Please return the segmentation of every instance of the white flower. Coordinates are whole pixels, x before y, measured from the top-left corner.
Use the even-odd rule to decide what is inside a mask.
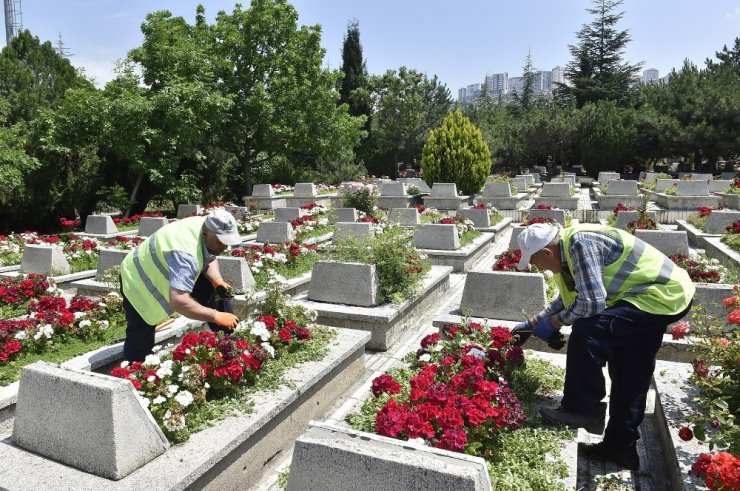
[[[275,356],[275,350],[269,343],[265,342],[264,341],[261,345],[270,355],[270,356],[274,358]]]
[[[86,315],[85,312],[74,312],[74,319],[76,320],[85,316]]]
[[[194,400],[193,395],[188,391],[186,390],[181,392],[175,396],[175,400],[179,403],[184,407],[186,407],[190,405]]]
[[[127,368],[129,366],[129,362],[127,361],[123,361],[122,363],[121,361],[120,367],[123,368]]]
[[[414,439],[409,439],[408,442],[412,444],[417,445],[423,446],[427,445],[427,442],[422,438],[412,438]]]
[[[429,362],[431,359],[431,355],[427,353],[425,354],[424,354],[419,357],[419,361],[424,362]]]
[[[306,312],[306,314],[311,321],[314,322],[315,322],[318,316],[318,314],[316,310],[312,309],[308,309]]]
[[[38,328],[37,332],[35,333],[34,338],[36,340],[40,339],[42,337],[46,337],[44,338],[49,339],[53,336],[54,331],[50,324],[46,324]]]
[[[183,416],[179,416],[176,418],[174,418],[169,410],[165,414],[164,421],[164,425],[167,430],[173,432],[185,428],[185,419]]]
[[[145,366],[146,365],[151,365],[156,366],[160,365],[161,361],[159,356],[155,354],[149,354],[151,355],[147,355],[144,361]]]
[[[162,379],[173,374],[172,368],[173,362],[172,360],[167,360],[162,363],[160,367],[156,372],[157,377]]]
[[[28,336],[26,332],[24,331],[19,331],[15,334],[14,338],[17,340],[23,340],[27,339]]]
[[[152,347],[152,352],[155,353],[159,352],[162,348],[162,346],[160,345],[156,345]]]
[[[251,334],[262,339],[262,341],[267,341],[271,338],[271,334],[264,323],[257,320],[250,331],[250,335]]]
[[[163,403],[166,402],[167,399],[164,397],[160,395],[151,401],[153,402],[151,403],[156,404],[158,405]]]
[[[102,330],[106,330],[109,326],[109,321],[105,320],[102,320],[98,322],[99,325]]]
[[[156,376],[154,375],[150,375],[146,380],[151,383],[155,382],[156,378]]]
[[[171,397],[175,395],[178,392],[179,388],[178,386],[174,384],[171,384],[167,386],[168,394]]]
[[[210,387],[210,385],[207,381],[204,385],[205,390],[206,389],[209,389]]]
[[[110,292],[108,295],[108,296],[116,298],[120,298],[120,295],[116,292]]]
[[[92,323],[90,320],[86,319],[79,322],[79,326],[80,328],[84,328],[89,327]]]
[[[107,308],[107,304],[103,303],[105,302],[101,302],[97,305],[101,308]]]

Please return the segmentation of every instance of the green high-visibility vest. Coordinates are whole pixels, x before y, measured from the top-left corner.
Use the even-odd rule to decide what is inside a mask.
[[[574,271],[573,260],[570,254],[570,240],[574,234],[584,231],[593,231],[607,234],[620,240],[623,245],[623,252],[617,261],[605,267],[603,279],[607,294],[606,303],[607,308],[623,300],[646,312],[661,315],[670,315],[679,313],[687,308],[695,292],[695,287],[687,272],[681,268],[654,247],[626,232],[615,228],[595,225],[582,225],[565,228],[561,234],[566,261],[570,270]],[[563,302],[566,308],[574,302],[578,293],[567,285],[560,272],[554,276]]]
[[[169,266],[164,255],[171,251],[177,251],[192,255],[197,259],[199,272],[203,270],[204,263],[203,250],[201,244],[201,232],[206,217],[189,217],[170,224],[158,230],[124,258],[120,268],[123,292],[133,307],[150,326],[161,323],[174,313],[169,301]]]

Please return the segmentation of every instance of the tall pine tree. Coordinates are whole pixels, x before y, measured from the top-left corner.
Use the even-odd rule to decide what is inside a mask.
[[[367,88],[367,71],[363,55],[358,21],[354,20],[348,24],[347,32],[344,38],[342,54],[342,70],[344,77],[341,85],[340,98],[340,103],[347,103],[349,107],[349,112],[351,116],[370,115],[370,103]],[[366,124],[369,128],[369,119]]]
[[[595,17],[591,24],[584,24],[577,34],[578,44],[568,46],[574,59],[566,66],[565,75],[572,85],[558,84],[557,94],[561,97],[574,99],[577,106],[581,107],[587,103],[603,100],[610,100],[623,105],[628,102],[633,79],[643,64],[630,64],[623,61],[624,48],[631,39],[627,30],[616,30],[616,24],[623,18],[624,12],[615,13],[615,9],[622,4],[624,0],[593,0],[594,7],[586,10]]]

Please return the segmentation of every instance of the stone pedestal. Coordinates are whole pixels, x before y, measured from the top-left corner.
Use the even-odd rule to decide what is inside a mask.
[[[89,215],[86,220],[85,231],[86,234],[101,235],[109,235],[118,233],[118,230],[112,219],[109,215]]]
[[[42,274],[48,276],[55,276],[69,274],[71,270],[70,266],[60,247],[43,245],[32,245],[30,244],[25,246],[22,258],[20,272],[27,273]]]

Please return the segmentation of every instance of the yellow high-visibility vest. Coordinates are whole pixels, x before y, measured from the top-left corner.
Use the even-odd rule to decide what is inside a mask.
[[[575,271],[569,248],[571,239],[577,232],[590,231],[607,234],[621,241],[623,245],[623,252],[617,261],[605,267],[603,279],[607,294],[606,303],[607,308],[623,300],[646,312],[661,315],[670,315],[680,313],[688,306],[695,293],[695,287],[687,272],[681,268],[654,247],[626,232],[615,228],[595,225],[580,225],[564,229],[561,234],[566,261],[571,271]],[[578,293],[567,285],[560,272],[554,276],[563,302],[566,308],[574,302]]]
[[[164,255],[172,250],[189,254],[196,258],[199,271],[203,270],[204,263],[203,250],[201,244],[201,232],[206,217],[189,217],[170,224],[158,230],[124,258],[120,268],[123,291],[131,304],[147,324],[154,325],[161,323],[174,313],[169,302],[169,266]]]

